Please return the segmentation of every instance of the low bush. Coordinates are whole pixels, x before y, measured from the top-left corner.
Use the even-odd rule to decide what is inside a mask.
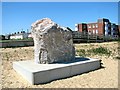
[[[87,51],[87,52],[92,53],[94,53],[96,55],[104,55],[102,54],[106,55],[110,55],[109,56],[111,55],[111,51],[107,48],[103,47],[97,47],[99,48],[95,48],[88,50]]]
[[[82,49],[76,50],[77,54],[78,55],[82,57],[85,57],[93,54],[96,55],[105,55],[110,56],[112,52],[107,48],[103,47],[99,47],[97,48],[93,48],[88,50]]]

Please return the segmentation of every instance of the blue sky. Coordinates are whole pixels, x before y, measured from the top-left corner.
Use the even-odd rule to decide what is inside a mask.
[[[30,31],[31,24],[37,20],[40,19],[47,17],[52,19],[55,22],[62,26],[69,27],[74,30],[76,22],[77,23],[87,22],[85,23],[93,22],[97,22],[97,19],[100,18],[107,18],[112,22],[118,24],[118,2],[73,2],[52,2],[3,2],[2,5],[2,34],[5,34],[17,32],[23,30],[27,31],[28,28]]]

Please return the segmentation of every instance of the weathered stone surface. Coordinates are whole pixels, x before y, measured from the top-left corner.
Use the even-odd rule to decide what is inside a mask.
[[[39,20],[32,24],[31,26],[33,39],[34,39],[34,51],[35,49],[34,54],[35,58],[34,58],[36,63],[49,63],[65,61],[74,60],[75,58],[75,50],[73,46],[72,36],[72,32],[67,29],[68,28],[61,27],[50,19],[48,18],[44,18],[41,20]]]

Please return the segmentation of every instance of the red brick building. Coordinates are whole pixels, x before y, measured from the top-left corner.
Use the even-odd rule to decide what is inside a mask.
[[[118,31],[119,34],[119,38],[120,36],[120,25],[118,25],[118,27],[119,33]]]
[[[120,24],[119,26],[113,23],[112,23],[107,19],[103,19],[105,18],[101,19],[98,19],[98,21],[93,23],[83,23],[75,25],[76,26],[76,30],[83,33],[93,34],[100,35],[105,35],[105,36],[109,35],[110,37],[110,35],[114,36],[118,36],[120,29]]]

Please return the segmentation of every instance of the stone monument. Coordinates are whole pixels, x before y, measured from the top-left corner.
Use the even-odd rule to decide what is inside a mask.
[[[48,18],[43,18],[42,20],[38,20],[34,23],[31,26],[33,39],[34,41],[34,57],[35,63],[46,64],[46,63],[48,64],[49,63],[70,61],[75,59],[75,49],[73,45],[72,34],[72,32],[66,28],[64,27],[62,27],[57,24],[50,19]]]
[[[86,58],[75,57],[75,50],[73,46],[72,36],[72,32],[70,31],[66,28],[61,27],[50,19],[48,18],[44,18],[41,20],[39,20],[32,24],[31,29],[32,27],[32,34],[34,41],[34,46],[35,52],[34,50],[35,57],[34,55],[34,60],[30,60],[20,61],[13,62],[13,69],[20,74],[28,81],[32,84],[41,84],[51,82],[51,81],[64,78],[79,74],[87,72],[100,68],[101,64],[101,60],[98,59]],[[35,63],[34,61],[35,59]]]

